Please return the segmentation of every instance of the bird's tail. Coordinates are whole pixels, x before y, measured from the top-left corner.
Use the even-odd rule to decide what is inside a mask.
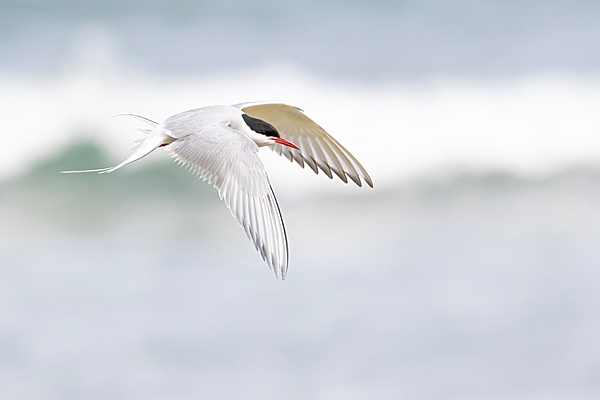
[[[138,160],[147,155],[163,144],[168,143],[170,138],[164,133],[163,129],[159,127],[157,123],[143,117],[131,114],[122,114],[115,116],[127,116],[135,118],[153,127],[153,129],[138,129],[148,135],[144,138],[138,140],[139,144],[133,149],[133,153],[125,160],[119,164],[113,167],[95,169],[71,171],[61,171],[61,173],[84,173],[88,172],[109,173],[118,169],[128,164]]]

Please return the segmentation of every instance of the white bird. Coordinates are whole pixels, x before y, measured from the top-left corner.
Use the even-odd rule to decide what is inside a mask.
[[[147,155],[159,147],[164,147],[179,164],[189,165],[193,171],[215,187],[226,204],[277,278],[285,279],[288,266],[288,244],[282,216],[264,166],[258,155],[259,147],[267,146],[304,168],[305,163],[317,174],[320,168],[331,180],[334,174],[347,184],[349,178],[360,187],[363,180],[372,188],[372,180],[362,166],[345,148],[298,108],[280,103],[266,102],[239,103],[233,106],[221,105],[204,107],[183,112],[172,116],[160,123],[132,114],[121,114],[136,118],[149,125],[153,129],[138,129],[147,134],[127,159],[114,167],[80,171],[62,171],[66,173],[95,172],[110,173]]]

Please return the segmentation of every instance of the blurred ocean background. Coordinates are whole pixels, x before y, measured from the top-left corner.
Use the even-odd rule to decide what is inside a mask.
[[[5,399],[562,399],[600,399],[600,22],[599,1],[282,1],[0,0],[0,113],[3,129],[0,157],[0,398]],[[125,157],[138,136],[138,122],[109,118],[118,113],[136,113],[158,121],[178,112],[207,105],[273,99],[299,106],[359,158],[374,180],[375,189],[359,188],[303,170],[267,150],[261,150],[286,223],[290,245],[290,268],[286,282],[277,281],[213,189],[176,165],[162,151],[110,175],[60,175],[59,170],[111,166]]]

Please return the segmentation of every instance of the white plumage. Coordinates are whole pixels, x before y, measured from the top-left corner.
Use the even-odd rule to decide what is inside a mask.
[[[153,129],[139,130],[147,134],[126,160],[114,167],[81,171],[64,171],[68,173],[89,172],[109,173],[143,157],[159,147],[164,147],[178,162],[190,165],[192,170],[214,186],[257,249],[278,278],[285,279],[288,266],[288,244],[282,216],[263,164],[258,155],[259,147],[269,146],[278,153],[302,166],[306,164],[316,173],[320,170],[332,179],[332,171],[347,184],[349,178],[361,187],[363,179],[372,188],[372,182],[366,171],[350,153],[298,108],[279,103],[262,102],[258,103],[244,103],[231,106],[210,106],[179,113],[158,124],[143,117],[127,114],[149,124]]]

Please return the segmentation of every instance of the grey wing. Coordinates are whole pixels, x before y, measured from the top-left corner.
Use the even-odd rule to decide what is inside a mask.
[[[358,185],[362,186],[361,178],[371,187],[374,187],[371,178],[359,162],[337,141],[322,128],[308,117],[299,108],[280,103],[244,103],[234,105],[250,116],[264,120],[275,126],[281,135],[298,146],[300,150],[278,144],[270,147],[280,155],[283,155],[291,161],[295,161],[303,168],[305,163],[316,173],[320,169],[332,180],[332,170],[343,182],[348,183],[348,177]]]
[[[258,146],[243,134],[231,128],[224,122],[209,126],[195,133],[177,140],[166,148],[177,161],[191,165],[193,171],[212,184],[245,231],[276,276],[285,279],[288,265],[288,249],[286,233],[277,201],[271,187],[263,164],[258,155]]]

